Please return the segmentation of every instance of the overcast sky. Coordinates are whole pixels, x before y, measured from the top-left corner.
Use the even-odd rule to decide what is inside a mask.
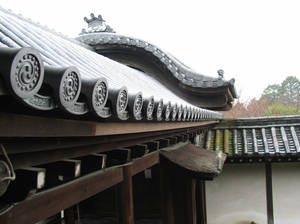
[[[136,37],[147,41],[171,53],[184,63],[200,73],[211,76],[217,76],[217,70],[222,68],[225,72],[225,79],[235,78],[237,91],[244,101],[253,97],[259,97],[263,90],[268,84],[281,83],[289,74],[300,78],[300,2],[287,0],[278,1],[274,0],[252,0],[246,1],[242,0],[172,1],[161,0],[143,1],[134,0],[118,1],[68,1],[46,0],[34,1],[0,0],[0,4],[3,8],[10,9],[15,12],[56,30],[71,37],[76,37],[86,25],[82,18],[92,12],[96,15],[101,14],[106,21],[117,33]]]

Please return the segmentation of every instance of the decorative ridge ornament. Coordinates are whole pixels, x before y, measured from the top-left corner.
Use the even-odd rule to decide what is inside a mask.
[[[105,21],[99,13],[98,17],[97,18],[93,13],[90,14],[91,18],[89,19],[86,17],[84,17],[84,21],[88,24],[88,29],[82,29],[82,32],[79,34],[81,35],[89,33],[95,33],[102,32],[115,33],[115,32],[110,26],[105,23]]]
[[[224,70],[220,69],[217,71],[219,79],[224,79]]]

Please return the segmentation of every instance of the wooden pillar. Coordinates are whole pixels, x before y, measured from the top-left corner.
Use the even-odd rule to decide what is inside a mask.
[[[267,162],[268,163],[265,163],[266,183],[266,194],[267,210],[268,224],[274,224],[273,206],[273,198],[272,181],[272,167],[271,163]]]
[[[196,210],[196,180],[194,179],[190,176],[184,173],[179,174],[177,173],[173,176],[172,181],[173,204],[174,210],[174,223],[177,224],[183,224],[181,223],[190,224],[196,224],[197,219]]]
[[[196,224],[197,220],[196,193],[196,180],[191,176],[182,170],[174,168],[169,162],[162,158],[160,162],[161,167],[161,187],[162,209],[162,218],[163,224]]]
[[[77,205],[73,206],[64,210],[64,212],[65,218],[64,216],[65,222],[67,224],[75,224],[75,212],[76,206]]]
[[[169,170],[167,162],[163,159],[161,159],[160,166],[160,178],[161,198],[161,206],[162,218],[163,224],[174,224],[174,215],[173,200],[171,176]]]
[[[206,203],[206,196],[205,185],[205,181],[203,180],[197,180],[196,192],[197,210],[197,224],[207,224],[207,220]]]
[[[123,167],[123,182],[119,184],[118,188],[119,202],[119,207],[118,205],[119,213],[119,223],[122,224],[134,224],[134,208],[133,201],[132,180],[132,165],[131,163]]]
[[[186,199],[187,207],[186,205],[187,211],[187,223],[190,224],[195,224],[197,223],[197,219],[196,196],[196,179],[191,178],[187,178],[186,183]]]

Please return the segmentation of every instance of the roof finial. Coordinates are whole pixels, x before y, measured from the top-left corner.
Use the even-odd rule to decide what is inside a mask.
[[[220,79],[223,79],[224,77],[224,70],[221,69],[220,68],[217,72]]]
[[[115,32],[110,26],[105,23],[105,21],[99,13],[98,17],[95,16],[94,13],[91,13],[90,15],[90,19],[89,19],[86,17],[84,17],[84,21],[88,24],[88,29],[82,29],[81,35],[84,34],[89,33],[102,32],[106,32],[115,33]]]

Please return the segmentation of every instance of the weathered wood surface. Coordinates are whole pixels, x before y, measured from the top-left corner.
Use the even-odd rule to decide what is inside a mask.
[[[9,138],[3,138],[1,142],[4,146],[9,154],[14,154],[28,152],[36,152],[49,150],[69,148],[76,147],[92,145],[101,144],[113,144],[117,142],[131,142],[130,145],[121,145],[117,147],[126,147],[154,140],[158,140],[162,138],[167,138],[176,135],[184,135],[188,133],[195,132],[202,127],[191,127],[193,128],[188,128],[167,130],[151,132],[146,132],[129,134],[113,135],[104,136],[86,137],[53,137],[49,138],[43,137]],[[183,141],[187,141],[184,138]],[[2,154],[1,150],[0,154]]]
[[[196,193],[196,179],[190,178],[188,178],[186,182],[186,194],[187,212],[187,224],[196,224],[197,222],[197,211],[196,200],[197,202]]]
[[[133,198],[132,179],[133,173],[132,164],[130,163],[125,166],[123,166],[123,181],[119,184],[118,189],[119,191],[118,196],[119,194],[118,200],[119,206],[119,223],[126,224],[134,224],[134,211]]]
[[[103,171],[99,171],[59,186],[37,194],[26,200],[11,206],[7,211],[0,213],[0,224],[26,224],[35,223],[45,218],[56,214],[62,210],[67,208],[85,199],[114,185],[123,181],[122,168],[116,166],[115,168],[107,169]]]
[[[157,151],[148,154],[139,159],[134,160],[133,167],[133,175],[134,175],[148,168],[153,166],[159,162],[159,152]]]
[[[76,147],[70,147],[52,150],[40,151],[39,152],[25,153],[11,154],[11,158],[15,169],[25,166],[35,166],[41,164],[52,162],[56,161],[60,159],[80,157],[80,156],[84,156],[91,153],[100,153],[117,148],[130,146],[134,144],[147,142],[154,140],[158,137],[156,133],[154,136],[150,136],[142,137],[125,140],[118,141],[118,140],[114,141],[110,141],[105,143],[99,144],[91,145]],[[159,137],[167,137],[171,136],[179,132],[173,133],[160,133]],[[159,147],[159,143],[153,143],[156,145]],[[193,129],[189,131],[194,131]],[[151,146],[153,144],[148,144]],[[187,131],[182,131],[185,132]]]
[[[62,210],[67,208],[93,195],[121,182],[125,177],[129,175],[126,170],[122,170],[122,166],[107,168],[103,170],[97,171],[62,185],[34,195],[32,197],[13,206],[7,211],[0,214],[0,224],[16,223],[33,223],[57,213]],[[130,175],[132,176],[158,163],[159,161],[159,152],[155,151],[140,158],[133,160],[130,164]],[[124,167],[128,167],[127,163]]]
[[[160,151],[160,153],[172,163],[177,165],[184,170],[192,172],[197,174],[206,176],[209,175],[214,176],[219,175],[222,170],[226,157],[225,153],[209,150],[205,150],[195,146],[191,144],[184,144],[178,148],[173,148],[171,147]]]
[[[161,199],[162,219],[162,223],[167,224],[183,224],[181,223],[190,224],[197,224],[197,209],[196,186],[196,180],[192,177],[182,172],[175,172],[170,162],[166,159],[162,158],[160,166],[161,180]]]
[[[197,180],[196,187],[197,208],[197,224],[207,224],[207,219],[206,202],[206,194],[205,185],[205,181],[201,180]]]
[[[161,199],[161,207],[162,223],[165,224],[174,224],[174,219],[173,194],[171,190],[172,188],[172,184],[171,180],[172,180],[169,170],[168,163],[162,160],[160,166],[160,179]]]
[[[189,122],[167,122],[169,123],[148,122],[98,122],[67,120],[63,119],[39,117],[35,116],[21,115],[4,113],[0,113],[0,137],[52,137],[83,136],[92,136],[113,135],[157,131],[177,129],[202,126],[219,123],[217,121]]]

